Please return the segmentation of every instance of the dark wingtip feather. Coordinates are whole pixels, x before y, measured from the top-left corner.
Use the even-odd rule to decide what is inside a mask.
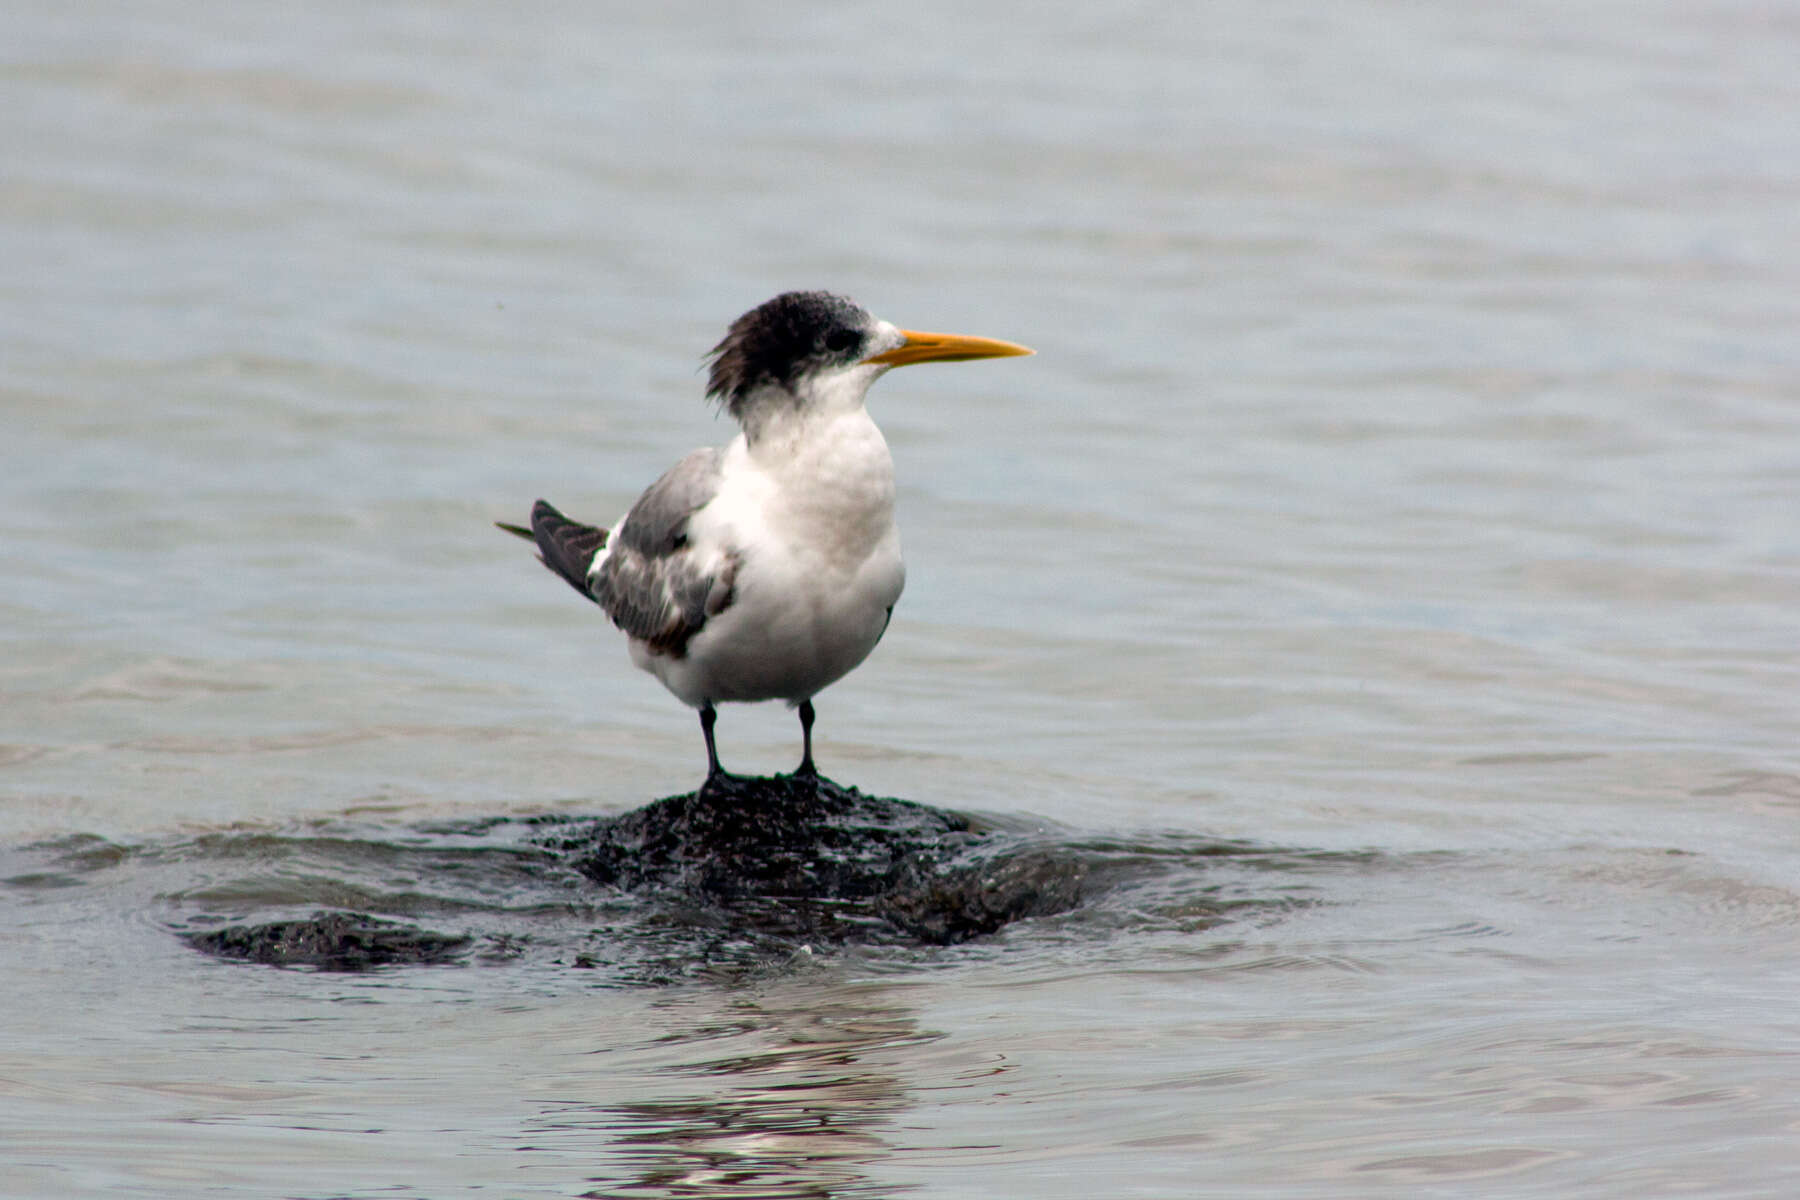
[[[595,556],[606,544],[608,531],[568,519],[545,500],[539,499],[532,508],[530,535],[538,547],[543,562],[586,598],[594,599],[587,582],[587,572]]]

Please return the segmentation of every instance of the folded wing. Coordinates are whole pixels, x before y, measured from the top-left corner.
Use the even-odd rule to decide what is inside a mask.
[[[643,493],[622,522],[611,532],[572,520],[542,499],[533,506],[530,530],[502,523],[499,527],[534,540],[545,565],[590,600],[600,605],[618,627],[656,652],[682,657],[691,638],[730,604],[738,557],[727,548],[695,546],[689,541],[690,518],[718,493],[720,452],[708,449],[692,452]]]

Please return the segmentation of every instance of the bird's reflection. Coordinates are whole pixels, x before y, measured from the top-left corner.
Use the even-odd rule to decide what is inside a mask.
[[[585,1197],[804,1198],[881,1197],[904,1189],[871,1181],[866,1168],[893,1153],[882,1133],[909,1102],[894,1049],[937,1038],[919,1030],[911,1014],[873,995],[856,996],[840,989],[816,996],[740,1000],[714,1019],[668,1035],[667,1041],[702,1044],[720,1040],[754,1044],[741,1052],[665,1068],[671,1074],[704,1077],[709,1085],[678,1098],[623,1104],[606,1108],[604,1120],[615,1132],[614,1148],[630,1179],[601,1181]]]

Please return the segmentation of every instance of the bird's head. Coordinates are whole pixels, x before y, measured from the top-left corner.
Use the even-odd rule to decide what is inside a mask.
[[[892,367],[927,361],[953,361],[1032,354],[1027,347],[991,339],[904,330],[878,318],[847,297],[821,291],[783,293],[739,317],[712,352],[708,390],[754,438],[758,427],[775,415],[860,406],[871,383]]]

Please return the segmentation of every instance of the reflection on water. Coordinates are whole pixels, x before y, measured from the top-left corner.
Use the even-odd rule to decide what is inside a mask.
[[[893,1153],[882,1133],[908,1104],[907,1087],[881,1052],[939,1037],[919,1029],[913,1014],[893,1005],[832,991],[812,1003],[747,1000],[733,1007],[733,1015],[764,1044],[754,1049],[670,1069],[673,1074],[698,1076],[710,1085],[674,1098],[607,1106],[560,1105],[540,1120],[547,1127],[587,1124],[613,1131],[626,1181],[601,1176],[584,1196],[719,1197],[734,1200],[894,1195],[901,1189],[871,1180],[867,1168]]]

